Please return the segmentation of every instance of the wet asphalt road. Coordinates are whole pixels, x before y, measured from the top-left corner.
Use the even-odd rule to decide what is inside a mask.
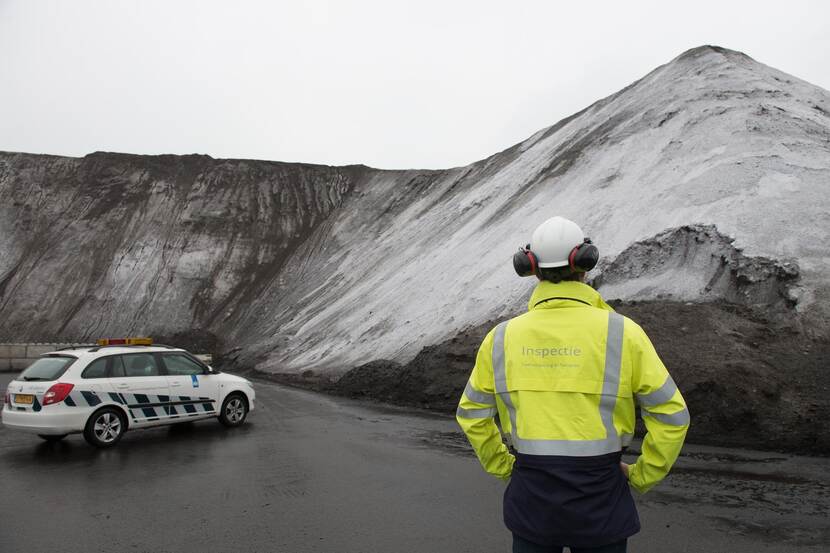
[[[258,382],[258,407],[243,427],[229,431],[214,421],[128,433],[116,449],[95,451],[76,434],[59,444],[45,444],[38,437],[0,429],[0,552],[228,552],[507,552],[511,540],[501,521],[502,483],[484,474],[452,419],[406,409],[383,407]],[[687,447],[674,473],[658,489],[637,499],[644,530],[630,541],[630,552],[830,552],[830,460],[717,448]],[[13,376],[0,374],[0,391]]]

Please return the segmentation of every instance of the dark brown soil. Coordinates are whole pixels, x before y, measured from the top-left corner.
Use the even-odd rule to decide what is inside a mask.
[[[773,328],[770,323],[747,308],[725,303],[684,303],[659,301],[615,303],[615,308],[643,326],[686,398],[693,419],[687,441],[694,443],[830,455],[830,427],[824,423],[830,419],[830,366],[830,339],[811,338],[793,328]],[[408,364],[402,365],[389,361],[374,361],[349,371],[336,382],[307,371],[302,375],[271,375],[275,380],[339,395],[421,407],[447,413],[453,413],[473,364],[478,347],[485,334],[496,322],[490,321],[437,345],[426,347]]]
[[[698,443],[829,454],[830,450],[830,429],[824,424],[830,414],[830,386],[827,382],[830,338],[812,338],[791,328],[771,328],[768,322],[746,309],[727,304],[668,304],[648,302],[617,306],[620,311],[640,323],[647,332],[683,392],[693,417],[688,440]]]

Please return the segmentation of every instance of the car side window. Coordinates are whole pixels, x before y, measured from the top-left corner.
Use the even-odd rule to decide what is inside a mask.
[[[166,368],[169,375],[194,375],[203,374],[204,370],[203,366],[197,363],[185,355],[181,354],[164,354],[163,357]]]
[[[108,358],[104,357],[93,361],[92,363],[85,368],[81,375],[83,379],[104,378],[107,376],[107,366]]]
[[[110,374],[112,378],[125,377],[125,371],[123,359],[123,355],[112,356],[112,364]]]
[[[124,365],[125,376],[128,377],[160,376],[160,371],[153,355],[148,353],[138,353],[136,354],[126,354],[121,357]]]

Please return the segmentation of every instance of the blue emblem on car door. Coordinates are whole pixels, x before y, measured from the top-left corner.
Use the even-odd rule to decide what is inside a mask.
[[[193,374],[192,376],[191,374],[192,381],[192,385],[194,388],[199,387],[199,383],[197,375]]]

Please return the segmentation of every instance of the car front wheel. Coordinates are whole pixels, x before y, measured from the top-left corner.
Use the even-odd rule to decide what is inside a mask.
[[[244,423],[248,413],[248,404],[246,399],[242,393],[235,393],[228,396],[224,401],[220,412],[219,419],[222,424],[228,427],[234,427],[239,426]]]
[[[84,437],[89,444],[100,448],[112,447],[118,443],[126,430],[126,424],[124,416],[116,408],[110,407],[98,411],[91,416],[86,425],[84,432]]]

